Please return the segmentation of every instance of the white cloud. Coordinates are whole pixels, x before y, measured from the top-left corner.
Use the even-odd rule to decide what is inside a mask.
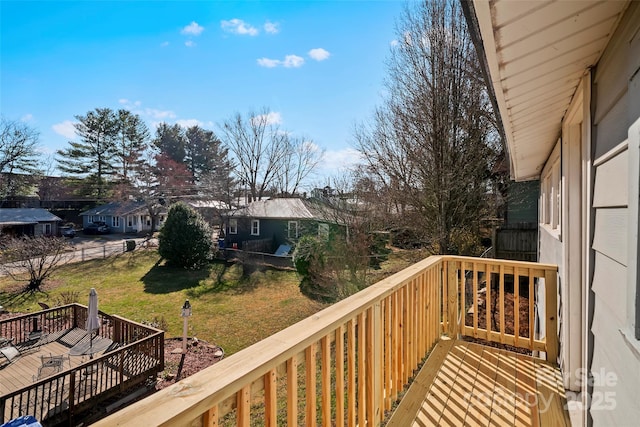
[[[279,24],[277,23],[273,23],[269,21],[266,21],[263,27],[266,33],[271,34],[275,34],[279,33]]]
[[[258,65],[268,68],[272,68],[280,66],[283,66],[287,68],[297,68],[303,66],[305,61],[302,57],[293,54],[285,56],[284,60],[280,60],[267,58],[261,58],[257,59]]]
[[[362,162],[362,155],[356,150],[352,148],[345,148],[340,150],[329,150],[325,151],[321,164],[319,165],[319,169],[326,174],[334,173],[340,171],[344,171]]]
[[[246,35],[255,36],[259,33],[258,29],[246,23],[242,20],[235,18],[234,19],[221,21],[221,28],[225,31],[236,34],[242,35]]]
[[[137,101],[133,102],[128,99],[124,98],[122,98],[117,101],[125,108],[131,110],[140,107],[141,103],[141,101]]]
[[[23,122],[29,122],[33,120],[33,115],[29,113],[23,115],[20,120]]]
[[[173,111],[169,110],[162,110],[147,108],[145,108],[142,114],[153,119],[163,120],[166,119],[173,119],[177,116],[176,115]]]
[[[71,120],[67,120],[60,123],[52,125],[52,128],[56,133],[69,139],[75,138],[76,134],[74,124]]]
[[[291,68],[296,68],[301,67],[304,63],[304,58],[301,57],[296,55],[287,55],[282,63],[284,67]]]
[[[203,127],[204,125],[202,122],[196,119],[178,119],[180,120],[176,120],[176,124],[186,128],[196,126]]]
[[[315,49],[311,49],[308,53],[309,57],[317,61],[322,61],[328,59],[330,55],[330,52],[322,48],[313,48]]]
[[[395,39],[391,41],[390,44],[391,47],[395,47],[398,46],[399,42],[397,39]]]
[[[192,40],[188,40],[185,42],[185,46],[190,47],[194,47],[196,44]]]
[[[280,60],[265,58],[258,58],[257,61],[258,65],[268,68],[273,68],[278,66],[282,63],[281,62]]]
[[[165,47],[169,46],[170,43],[167,41],[165,41],[160,44],[161,47]]]
[[[278,125],[282,124],[282,118],[281,113],[277,112],[269,112],[269,113],[256,116],[251,118],[252,123],[257,124]]]
[[[193,21],[188,25],[186,26],[181,30],[181,34],[196,36],[200,35],[204,30],[204,27],[200,26],[197,22]]]

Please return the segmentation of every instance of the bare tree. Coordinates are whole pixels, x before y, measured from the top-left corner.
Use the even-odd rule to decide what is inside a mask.
[[[11,277],[15,281],[26,283],[25,291],[34,293],[42,290],[42,286],[58,266],[64,262],[67,254],[68,243],[62,238],[46,236],[28,237],[12,237],[3,239],[0,243],[0,271]]]
[[[284,188],[285,192],[297,191],[301,181],[310,173],[317,164],[318,160],[312,151],[300,140],[292,140],[286,132],[280,129],[278,121],[274,119],[274,115],[269,109],[265,108],[258,112],[249,112],[246,117],[238,113],[232,118],[224,122],[222,126],[222,139],[233,154],[237,162],[237,173],[239,180],[248,186],[249,193],[249,201],[260,200],[270,188]]]
[[[282,167],[276,181],[276,187],[279,194],[286,195],[296,195],[299,189],[304,180],[308,178],[323,158],[324,152],[313,141],[306,139],[288,135],[286,139],[286,144],[287,156],[284,157]]]
[[[392,50],[388,63],[387,94],[383,106],[378,108],[369,127],[361,126],[356,133],[357,147],[365,159],[366,171],[407,205],[403,218],[432,241],[435,250],[441,253],[465,251],[462,242],[477,237],[481,218],[486,215],[487,178],[491,160],[495,155],[497,138],[489,100],[480,72],[477,58],[458,2],[454,0],[439,1],[433,0],[412,6],[408,6],[397,29],[398,43]]]
[[[38,170],[38,159],[39,155],[37,151],[38,145],[39,133],[25,123],[18,121],[5,119],[3,116],[0,120],[0,199],[4,199],[8,195],[16,192],[14,187],[21,181],[15,179],[15,173],[30,174],[35,174]]]

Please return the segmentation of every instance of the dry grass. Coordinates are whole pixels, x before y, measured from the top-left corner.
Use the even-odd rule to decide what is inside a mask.
[[[79,303],[87,304],[90,287],[95,287],[98,291],[101,310],[109,314],[117,314],[129,319],[140,322],[165,319],[168,336],[182,336],[182,321],[180,309],[185,299],[189,299],[193,308],[193,315],[189,320],[189,335],[222,346],[228,356],[322,309],[324,305],[308,299],[299,292],[297,275],[293,272],[268,271],[263,273],[254,273],[250,278],[242,278],[237,266],[228,267],[223,263],[213,264],[209,269],[201,271],[188,271],[165,267],[154,251],[135,251],[104,260],[96,260],[64,266],[54,273],[51,281],[45,288],[46,292],[32,295],[18,293],[15,284],[7,278],[0,278],[0,304],[12,312],[39,311],[38,300],[54,306],[64,293],[77,292],[81,295]]]

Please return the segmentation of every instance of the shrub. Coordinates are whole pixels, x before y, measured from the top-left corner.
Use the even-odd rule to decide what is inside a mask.
[[[209,261],[213,245],[210,228],[198,212],[183,203],[175,203],[169,210],[166,222],[160,231],[158,253],[166,260],[168,265],[191,269],[200,268]]]
[[[338,293],[337,284],[334,280],[330,280],[331,272],[326,266],[327,256],[327,246],[325,242],[313,236],[303,236],[297,244],[293,256],[293,262],[297,272],[301,276],[300,291],[305,295],[313,299],[328,302],[332,302],[338,300]]]

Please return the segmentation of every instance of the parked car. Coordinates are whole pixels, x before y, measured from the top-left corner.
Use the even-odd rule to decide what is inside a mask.
[[[75,237],[76,233],[75,229],[73,227],[69,226],[60,227],[61,236],[71,238]]]
[[[108,234],[110,231],[109,227],[103,222],[94,222],[87,224],[87,226],[83,229],[83,233],[88,235],[91,234]]]

